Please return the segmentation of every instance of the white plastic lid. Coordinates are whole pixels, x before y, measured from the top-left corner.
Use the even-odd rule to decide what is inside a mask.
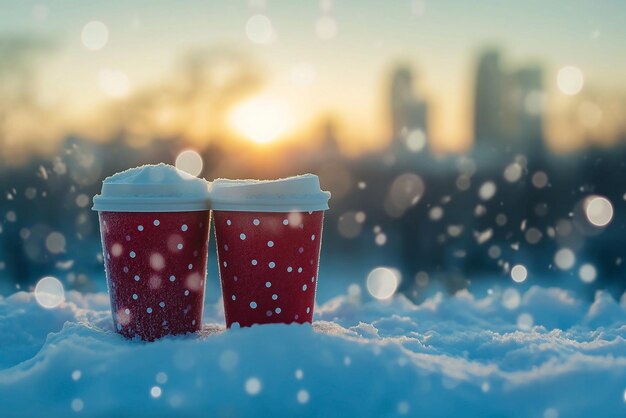
[[[202,211],[210,209],[210,204],[208,186],[205,180],[190,175],[170,165],[161,163],[157,165],[145,165],[114,174],[103,181],[101,194],[94,196],[92,210],[99,211],[132,212],[163,212]]]
[[[330,193],[321,190],[318,176],[311,174],[297,176],[274,180],[239,180],[217,179],[209,185],[212,209],[226,211],[249,211],[272,212],[309,211],[327,210]]]

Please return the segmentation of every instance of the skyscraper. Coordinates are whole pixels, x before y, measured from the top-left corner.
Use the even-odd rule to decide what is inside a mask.
[[[505,80],[504,73],[501,67],[500,54],[498,50],[489,50],[481,55],[479,59],[476,76],[474,103],[474,136],[476,145],[499,146],[505,141],[505,123],[504,123],[506,112],[504,105],[505,87]]]
[[[532,153],[536,155],[543,153],[543,102],[544,98],[543,83],[543,70],[537,66],[529,66],[514,70],[506,70],[502,64],[500,52],[496,50],[489,50],[479,57],[476,76],[474,111],[474,137],[477,146],[489,148],[496,151],[506,150],[515,152]]]
[[[541,68],[537,66],[529,66],[516,71],[513,75],[514,84],[513,99],[512,103],[514,118],[514,123],[512,133],[515,141],[521,149],[535,154],[543,152],[543,111],[544,105],[543,76],[543,72]]]
[[[405,66],[400,66],[394,72],[392,76],[390,90],[391,130],[392,139],[396,140],[406,134],[419,129],[425,134],[427,133],[427,104],[414,89],[414,78],[411,69]]]

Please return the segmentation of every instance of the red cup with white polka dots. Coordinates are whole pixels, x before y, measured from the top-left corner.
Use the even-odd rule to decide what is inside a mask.
[[[205,181],[187,174],[169,165],[161,164],[138,167],[116,174],[104,180],[101,194],[94,197],[93,210],[99,211],[99,216],[106,275],[115,330],[126,337],[151,341],[169,334],[184,334],[200,330],[203,310],[207,259],[207,246],[210,223],[210,210],[208,189]]]
[[[318,273],[324,211],[328,209],[329,192],[321,191],[318,177],[311,174],[269,181],[249,180],[215,180],[210,187],[220,276],[227,328],[268,323],[299,323],[312,322]]]

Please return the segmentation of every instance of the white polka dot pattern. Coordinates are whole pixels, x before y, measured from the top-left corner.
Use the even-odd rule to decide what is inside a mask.
[[[238,324],[245,327],[256,323],[279,322],[312,322],[312,313],[310,307],[314,305],[317,270],[319,256],[321,227],[323,216],[322,212],[304,213],[263,213],[214,211],[220,273],[227,325]]]
[[[146,340],[153,340],[167,334],[179,334],[197,331],[201,323],[209,223],[207,221],[209,212],[153,213],[134,213],[100,212],[100,219],[107,280],[111,294],[111,307],[116,330],[130,338],[137,336]]]

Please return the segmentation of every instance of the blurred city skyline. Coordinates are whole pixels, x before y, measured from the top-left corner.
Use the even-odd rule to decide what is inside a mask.
[[[188,2],[183,5],[158,2],[87,4],[76,2],[5,2],[0,19],[0,53],[4,58],[0,70],[3,155],[26,158],[31,151],[54,152],[68,135],[79,135],[87,139],[110,140],[122,132],[139,144],[171,136],[202,149],[218,138],[225,147],[245,147],[252,143],[272,142],[316,147],[323,128],[331,122],[341,149],[350,156],[385,148],[395,135],[389,101],[394,74],[404,67],[413,79],[406,88],[429,108],[423,123],[430,149],[435,152],[465,152],[475,141],[479,68],[484,57],[496,53],[498,70],[507,79],[523,76],[523,68],[536,68],[537,88],[526,89],[522,105],[543,115],[542,134],[553,151],[572,151],[591,144],[613,145],[625,132],[626,82],[620,70],[626,66],[623,50],[626,37],[626,28],[619,24],[619,2],[605,2],[601,8],[585,1],[546,5],[542,2],[506,5],[491,1],[477,3],[404,1],[385,4],[325,1],[306,3],[256,1],[215,3]],[[486,83],[497,83],[487,74]]]
[[[560,280],[591,295],[598,286],[622,293],[626,254],[621,253],[626,197],[621,181],[626,151],[624,56],[621,52],[626,30],[618,23],[617,3],[595,8],[590,2],[501,4],[489,1],[468,5],[459,2],[370,4],[321,2],[309,3],[252,1],[222,4],[114,3],[98,5],[69,2],[18,4],[0,17],[0,194],[0,289],[31,284],[44,275],[56,274],[76,289],[97,289],[103,282],[97,219],[90,204],[104,177],[137,165],[164,162],[204,178],[276,178],[308,172],[318,174],[323,188],[332,192],[331,210],[325,215],[325,275],[365,276],[380,266],[396,270],[399,290],[416,299],[440,285],[453,294],[479,278],[493,275],[517,282]]]

